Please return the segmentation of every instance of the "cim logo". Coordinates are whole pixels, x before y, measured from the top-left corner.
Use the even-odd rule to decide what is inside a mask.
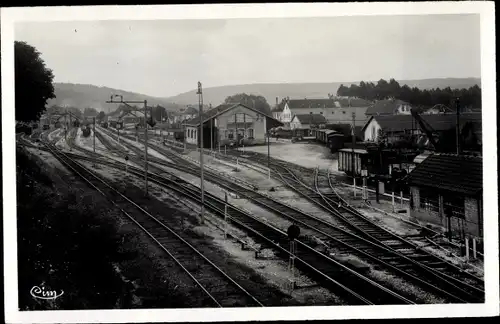
[[[53,290],[46,290],[45,287],[34,286],[30,291],[30,293],[34,298],[41,299],[47,299],[45,300],[55,299],[63,295],[64,291],[61,291],[58,295],[57,291]]]

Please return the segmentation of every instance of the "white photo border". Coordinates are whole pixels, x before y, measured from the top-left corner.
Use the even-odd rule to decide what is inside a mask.
[[[471,2],[397,2],[345,3],[241,4],[142,6],[35,7],[1,9],[2,124],[4,228],[4,278],[6,323],[86,323],[95,322],[112,323],[145,322],[186,322],[272,320],[354,319],[397,318],[470,317],[499,315],[498,228],[497,187],[496,100],[495,29],[494,2]],[[232,309],[126,310],[58,311],[19,311],[17,285],[17,251],[14,106],[14,23],[19,22],[118,20],[190,19],[217,19],[314,17],[394,15],[460,14],[475,13],[480,15],[481,45],[481,80],[483,111],[483,138],[484,228],[488,230],[484,238],[486,302],[482,304],[463,304],[400,306],[338,306],[310,307],[270,307],[261,309],[239,308]]]

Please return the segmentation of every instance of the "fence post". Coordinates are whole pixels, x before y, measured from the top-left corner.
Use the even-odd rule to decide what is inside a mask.
[[[391,195],[392,199],[392,203],[393,213],[395,210],[395,195],[393,190],[392,193],[392,197]]]
[[[403,208],[403,191],[400,191],[400,200],[401,208]]]
[[[467,261],[469,261],[469,238],[467,237],[465,237],[465,253],[466,251],[465,256]]]
[[[477,250],[476,239],[474,238],[472,238],[473,250],[473,258],[476,259],[477,259]]]

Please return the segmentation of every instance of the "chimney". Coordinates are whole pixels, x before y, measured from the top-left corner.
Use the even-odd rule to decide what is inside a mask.
[[[209,103],[209,109],[212,109],[212,105],[213,104]]]
[[[276,99],[276,108],[279,104],[279,100],[277,96]]]

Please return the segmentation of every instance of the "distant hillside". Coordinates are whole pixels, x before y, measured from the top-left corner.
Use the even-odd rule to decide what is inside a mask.
[[[288,96],[291,98],[326,98],[329,93],[336,94],[338,87],[342,84],[349,86],[354,83],[358,84],[360,82],[335,82],[331,83],[291,83],[269,84],[257,84],[237,85],[203,88],[203,99],[205,103],[210,103],[213,105],[217,105],[223,102],[227,96],[233,95],[237,93],[242,93],[258,95],[265,97],[268,102],[272,107],[275,103],[276,97],[282,98]],[[396,80],[401,85],[406,84],[411,87],[417,87],[421,89],[442,88],[450,87],[452,88],[468,88],[476,84],[480,86],[480,78],[444,78],[441,79],[403,80]],[[167,98],[165,100],[181,104],[192,104],[198,101],[195,88],[191,91]]]
[[[168,110],[178,110],[182,106],[174,104],[168,100],[162,98],[158,98],[136,93],[105,87],[100,87],[92,85],[84,84],[58,83],[54,83],[56,98],[49,100],[47,104],[48,108],[53,105],[65,106],[65,105],[78,108],[83,111],[84,108],[91,107],[99,111],[108,112],[108,108],[112,111],[117,109],[118,105],[105,103],[110,97],[113,94],[123,95],[125,100],[147,100],[148,105],[160,105],[164,107]]]

